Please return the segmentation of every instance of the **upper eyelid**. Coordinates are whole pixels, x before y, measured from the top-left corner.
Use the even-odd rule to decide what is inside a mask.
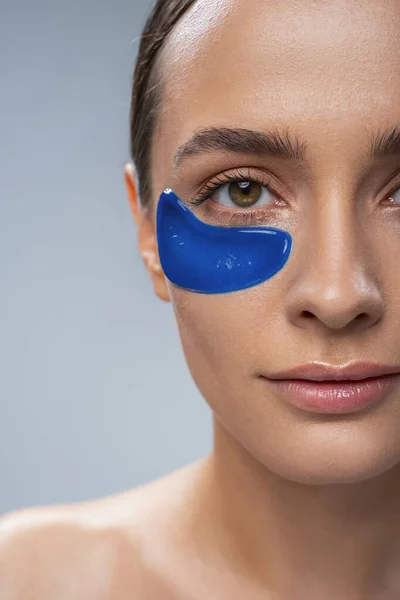
[[[212,189],[219,189],[234,181],[254,181],[263,185],[269,189],[271,193],[279,194],[272,182],[275,179],[273,174],[265,171],[261,175],[260,170],[252,172],[252,168],[246,167],[247,172],[243,172],[243,168],[239,168],[235,170],[225,172],[217,175],[212,178],[206,183],[202,187],[194,196],[192,202],[194,203],[200,199],[200,198],[207,197],[213,193]]]
[[[252,173],[251,168],[246,167],[246,172],[241,168],[231,171],[227,171],[217,175],[209,180],[208,184],[219,183],[223,185],[232,181],[242,181],[253,180],[262,183],[266,185],[271,182],[273,175],[266,172],[262,175],[256,172]],[[268,179],[268,182],[265,181]]]
[[[274,193],[281,196],[285,194],[292,196],[292,190],[286,185],[279,182],[279,179],[273,172],[264,170],[259,167],[240,167],[225,171],[207,180],[201,187],[198,194],[207,190],[208,187],[215,185],[221,187],[232,181],[255,181],[269,188]],[[395,173],[392,173],[380,190],[379,194],[388,195],[400,191],[400,170],[396,169]]]

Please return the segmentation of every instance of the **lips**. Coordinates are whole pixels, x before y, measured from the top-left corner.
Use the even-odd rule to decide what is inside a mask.
[[[360,411],[383,400],[395,389],[399,389],[400,377],[400,366],[387,365],[375,363],[358,362],[339,367],[320,363],[315,363],[304,365],[288,370],[261,377],[272,391],[280,396],[291,405],[308,412],[323,413],[340,413],[344,414]]]
[[[324,363],[320,363],[314,362],[264,376],[269,379],[278,380],[276,379],[286,380],[290,379],[316,381],[355,381],[400,373],[400,365],[391,365],[368,362],[362,362],[352,363],[342,366],[335,366]]]

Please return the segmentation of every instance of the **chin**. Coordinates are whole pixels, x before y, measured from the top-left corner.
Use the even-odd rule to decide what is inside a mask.
[[[358,483],[378,477],[398,466],[400,471],[400,438],[398,434],[390,439],[386,436],[381,436],[378,432],[374,435],[354,426],[341,431],[338,425],[329,431],[321,425],[314,425],[314,431],[304,432],[303,440],[300,433],[286,443],[275,445],[275,450],[272,455],[269,447],[265,449],[265,453],[260,453],[259,449],[253,448],[254,456],[268,469],[283,479],[302,484],[311,485],[345,484]],[[320,428],[319,432],[315,431]]]
[[[272,410],[267,414],[261,410],[244,412],[239,420],[239,412],[233,417],[234,408],[231,404],[231,412],[220,413],[220,421],[225,429],[236,441],[239,454],[244,450],[251,461],[255,460],[255,468],[264,467],[277,476],[289,481],[309,485],[317,485],[357,483],[381,476],[399,465],[400,472],[400,418],[393,403],[390,408],[370,414],[322,418],[308,415],[297,419],[293,412],[290,417],[286,411]]]

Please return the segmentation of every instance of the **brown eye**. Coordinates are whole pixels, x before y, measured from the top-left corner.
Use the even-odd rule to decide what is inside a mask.
[[[222,185],[217,191],[212,194],[212,199],[217,203],[230,208],[240,208],[244,209],[256,205],[261,206],[275,203],[276,199],[267,186],[255,181],[238,181]]]
[[[399,189],[392,193],[388,199],[389,203],[392,205],[399,205],[400,207],[400,189]]]
[[[258,202],[262,195],[263,191],[263,187],[260,183],[254,182],[236,182],[230,184],[228,192],[230,198],[237,206],[242,207],[246,207],[251,206]]]

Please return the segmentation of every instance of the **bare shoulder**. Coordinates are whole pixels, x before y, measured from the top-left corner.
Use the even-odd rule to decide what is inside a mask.
[[[80,598],[101,600],[133,598],[151,597],[147,593],[159,594],[163,588],[162,597],[169,598],[164,577],[167,568],[165,557],[171,555],[169,546],[179,528],[177,520],[185,495],[191,489],[192,483],[201,469],[203,461],[199,461],[152,482],[125,492],[94,501],[65,505],[38,507],[11,512],[0,518],[0,580],[1,600],[26,600],[37,598],[44,600],[74,600]]]
[[[102,519],[97,507],[85,503],[72,505],[24,509],[7,514],[0,520],[0,588],[5,599],[10,600],[63,598],[74,599],[80,597],[78,591],[87,593],[88,598],[92,598],[96,594],[102,599],[108,586],[117,532]]]

